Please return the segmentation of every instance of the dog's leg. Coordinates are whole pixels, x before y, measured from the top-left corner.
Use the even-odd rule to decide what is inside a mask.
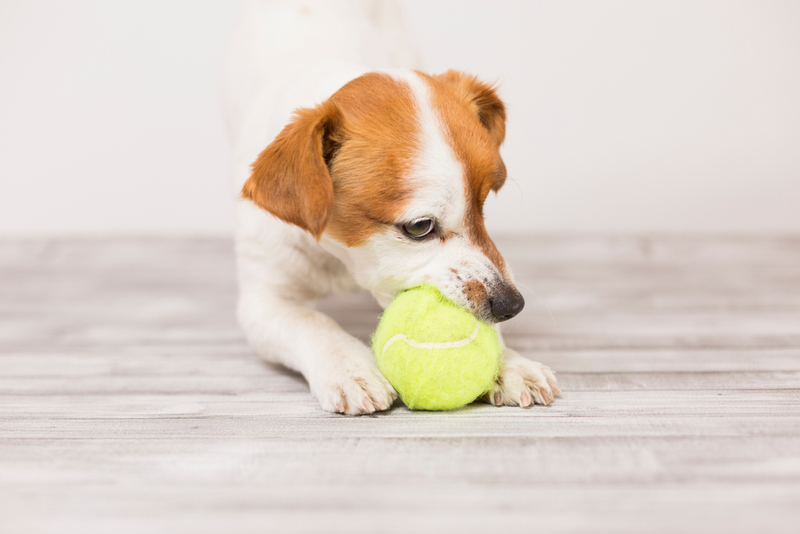
[[[303,374],[309,384],[312,393],[326,411],[353,415],[370,413],[389,408],[397,396],[395,391],[377,368],[372,351],[357,339],[345,332],[332,318],[320,312],[269,292],[259,291],[254,288],[244,288],[238,309],[239,320],[249,342],[261,357],[268,361],[281,364]]]
[[[553,401],[555,395],[561,392],[553,372],[547,366],[527,359],[512,349],[506,347],[499,330],[498,331],[504,350],[501,365],[501,370],[495,383],[485,398],[488,402],[497,406],[504,405],[526,407],[534,403],[538,404],[547,405]]]

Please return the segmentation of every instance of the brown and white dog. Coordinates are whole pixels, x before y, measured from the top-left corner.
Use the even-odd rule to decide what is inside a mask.
[[[236,245],[240,289],[239,320],[251,345],[261,357],[301,372],[324,410],[359,415],[389,408],[397,395],[377,368],[371,350],[314,307],[318,300],[332,293],[365,288],[385,307],[399,291],[427,282],[483,320],[495,323],[514,317],[525,305],[508,267],[484,228],[482,208],[488,193],[501,189],[507,173],[499,152],[505,133],[505,107],[492,87],[456,70],[433,76],[410,69],[415,60],[392,3],[381,1],[299,1],[246,2],[234,39],[226,75],[226,103],[234,150],[236,185],[242,195],[237,204]],[[496,405],[549,404],[560,391],[552,371],[505,348],[501,373],[487,400]]]

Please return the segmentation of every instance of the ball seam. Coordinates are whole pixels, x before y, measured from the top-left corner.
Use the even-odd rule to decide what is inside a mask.
[[[475,328],[472,333],[468,337],[461,340],[446,342],[419,342],[409,338],[402,333],[399,333],[393,336],[385,343],[381,352],[381,358],[392,344],[398,341],[404,341],[410,346],[421,349],[431,349],[435,350],[440,349],[459,348],[467,345],[476,339],[480,331],[480,321],[476,320]]]

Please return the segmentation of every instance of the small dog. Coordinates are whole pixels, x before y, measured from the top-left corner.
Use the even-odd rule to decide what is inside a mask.
[[[246,2],[233,40],[225,78],[226,110],[233,142],[236,184],[242,195],[236,206],[236,247],[240,295],[237,315],[248,340],[261,357],[302,373],[325,411],[361,415],[390,408],[397,395],[378,369],[371,350],[314,307],[318,300],[329,294],[365,287],[383,307],[400,291],[427,282],[486,322],[497,323],[514,317],[525,305],[509,269],[484,227],[482,208],[488,193],[501,189],[507,174],[498,150],[505,136],[505,109],[494,88],[456,70],[433,76],[413,70],[416,62],[393,2],[328,0],[301,2],[288,0]],[[549,404],[560,391],[552,371],[505,347],[501,372],[486,400],[496,405]]]

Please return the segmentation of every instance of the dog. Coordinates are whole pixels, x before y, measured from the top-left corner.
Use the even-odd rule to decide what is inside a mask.
[[[400,291],[427,283],[483,321],[496,324],[514,317],[525,305],[510,270],[485,229],[482,210],[487,194],[501,190],[507,174],[499,149],[505,137],[505,107],[493,86],[455,70],[432,76],[416,70],[417,60],[393,2],[380,0],[266,1],[246,1],[230,48],[224,84],[226,114],[232,141],[237,199],[235,231],[239,288],[238,319],[249,343],[261,358],[301,373],[324,411],[356,415],[389,409],[397,394],[380,372],[370,348],[343,330],[332,318],[314,309],[317,302],[327,295],[366,288],[384,308]],[[551,403],[560,390],[553,371],[505,347],[497,381],[484,399],[495,405],[526,406]]]

